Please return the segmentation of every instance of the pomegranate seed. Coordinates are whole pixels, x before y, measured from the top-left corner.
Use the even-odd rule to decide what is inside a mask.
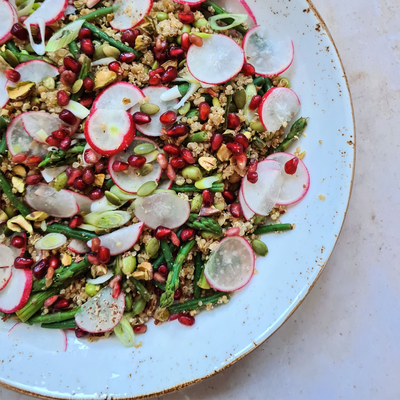
[[[109,283],[109,286],[112,288],[114,288],[117,283],[121,281],[122,277],[121,278],[121,274],[117,274]]]
[[[162,51],[158,51],[155,49],[153,49],[154,57],[160,64],[164,63],[166,61],[167,57],[166,53]]]
[[[176,234],[174,233],[176,232],[171,231],[170,237],[171,241],[174,245],[178,247],[180,244],[180,240]]]
[[[112,297],[115,299],[117,299],[120,295],[122,291],[122,287],[120,282],[117,282],[114,287],[112,293]]]
[[[163,67],[159,67],[153,70],[149,71],[149,76],[151,77],[158,76],[158,78],[161,74],[165,73],[165,69]]]
[[[157,161],[162,169],[166,169],[168,165],[168,163],[167,159],[165,155],[161,153],[160,152],[157,156]]]
[[[233,113],[229,113],[228,116],[227,127],[234,130],[240,126],[240,119],[237,115]]]
[[[16,236],[11,239],[10,244],[12,247],[20,249],[24,248],[26,245],[26,241],[25,237],[21,236]]]
[[[182,156],[185,161],[189,164],[194,164],[196,161],[191,151],[185,148],[184,147],[181,151]]]
[[[235,136],[234,141],[242,145],[244,150],[248,150],[247,149],[249,146],[249,142],[247,138],[244,134],[239,134]]]
[[[168,275],[169,271],[168,266],[167,268],[166,264],[162,264],[158,269],[158,272],[163,275]]]
[[[236,156],[241,154],[244,152],[243,145],[239,143],[227,143],[227,147],[232,154]]]
[[[128,52],[124,53],[121,53],[119,59],[122,62],[126,63],[130,63],[134,61],[136,57],[134,53],[132,52]]]
[[[79,328],[75,328],[75,335],[77,339],[78,337],[78,339],[83,337],[89,334],[85,331]]]
[[[94,150],[90,149],[86,149],[84,153],[84,161],[88,164],[94,164],[99,161],[100,157]]]
[[[187,315],[180,315],[178,318],[179,323],[186,326],[193,326],[195,322],[195,318],[193,316]]]
[[[32,272],[33,276],[37,279],[41,279],[44,278],[47,272],[49,265],[48,259],[42,259],[33,267]]]
[[[186,164],[185,160],[181,157],[177,157],[170,159],[170,164],[171,164],[173,168],[177,169],[181,169],[185,167],[186,165]]]
[[[77,123],[77,119],[75,115],[70,111],[66,109],[63,109],[59,115],[59,118],[64,122],[70,125],[75,125],[73,124]]]
[[[188,33],[186,32],[184,32],[181,36],[181,46],[183,50],[187,51],[189,49],[190,45],[190,38]]]
[[[248,170],[252,172],[256,172],[257,170],[258,165],[258,161],[254,158],[251,158],[249,162],[249,166]]]
[[[224,199],[227,204],[232,204],[236,199],[235,193],[230,190],[224,190],[222,193],[222,195]]]
[[[202,47],[203,45],[203,40],[199,36],[192,34],[189,37],[190,42],[194,45],[198,47]]]
[[[60,311],[65,309],[69,307],[69,302],[68,300],[63,298],[59,298],[53,306],[53,309],[56,311]]]
[[[46,300],[45,299],[44,306],[48,308],[49,307],[53,305],[57,300],[59,297],[58,295],[54,295],[52,296]]]
[[[87,54],[85,55],[91,56],[94,54],[95,50],[95,48],[91,39],[89,38],[85,38],[81,40],[81,49],[82,53]]]
[[[178,300],[180,299],[182,295],[182,291],[181,288],[179,288],[175,290],[174,295],[174,300]]]
[[[42,162],[42,158],[40,156],[34,155],[29,157],[28,157],[26,161],[26,165],[30,167],[36,167]]]
[[[179,14],[178,12],[178,17],[179,21],[183,23],[184,24],[191,24],[194,20],[194,14],[191,12],[180,12]]]
[[[83,180],[80,176],[79,178],[75,179],[74,183],[74,187],[78,190],[80,191],[84,191],[86,190],[88,186]]]
[[[135,325],[133,328],[134,333],[146,333],[147,331],[147,325],[143,324],[138,324],[140,325]]]
[[[94,99],[94,95],[89,93],[84,93],[80,101],[78,102],[82,105],[87,108],[91,108],[90,107],[92,104]]]
[[[125,31],[124,31],[121,36],[121,41],[124,43],[128,43],[129,46],[133,47],[135,46],[135,42],[137,37],[140,33],[137,29],[133,30],[129,29]]]
[[[149,85],[154,86],[156,86],[160,84],[161,82],[161,78],[160,78],[156,76],[149,78]]]
[[[159,240],[167,239],[169,236],[171,232],[171,229],[162,226],[158,226],[160,227],[157,227],[155,233],[155,237]]]
[[[210,189],[205,189],[202,194],[203,200],[203,205],[206,207],[211,207],[213,203],[214,199],[214,196]]]
[[[42,175],[31,175],[26,178],[26,184],[29,185],[35,185],[42,181]]]
[[[232,203],[230,206],[230,212],[234,218],[240,218],[242,215],[242,210],[239,203]]]
[[[96,237],[91,240],[91,250],[95,252],[97,252],[101,244],[101,242],[100,238]]]
[[[69,104],[70,100],[70,99],[67,93],[63,90],[59,90],[57,93],[57,101],[59,106],[63,107]]]
[[[75,73],[75,74],[79,74],[79,73],[81,69],[81,64],[77,61],[71,56],[68,56],[64,58],[63,62],[66,69],[71,71]]]
[[[61,263],[60,258],[58,254],[55,254],[51,255],[48,262],[49,262],[49,267],[51,267],[55,270],[59,268],[61,265]]]
[[[173,321],[177,319],[178,319],[181,314],[180,313],[176,313],[174,314],[170,314],[168,321]]]
[[[45,41],[48,41],[50,39],[54,32],[52,28],[48,26],[46,26],[45,29]],[[40,31],[37,34],[37,39],[40,41],[42,41],[42,37]]]
[[[68,226],[71,228],[76,228],[83,224],[83,217],[80,215],[76,215],[70,220]]]
[[[242,68],[242,73],[247,76],[250,76],[255,74],[255,69],[253,65],[249,63],[244,63],[243,67]]]
[[[82,176],[83,172],[82,170],[76,168],[71,168],[71,169],[66,171],[68,177],[67,184],[67,185],[72,187],[74,184],[75,179]]]
[[[138,155],[131,155],[128,159],[128,164],[132,167],[137,169],[143,167],[146,162],[146,158],[142,156]]]
[[[193,239],[195,234],[195,230],[192,228],[185,228],[181,233],[181,239],[183,242],[186,241]]]
[[[223,135],[219,133],[215,133],[211,138],[211,147],[213,151],[217,151],[221,146],[223,142]]]
[[[173,46],[169,50],[169,57],[172,59],[178,59],[183,57],[184,55],[185,54],[183,49],[182,48]]]
[[[72,86],[75,81],[76,81],[77,77],[77,75],[73,72],[68,70],[63,72],[62,72],[60,76],[60,81],[63,85],[68,86]]]
[[[66,137],[61,141],[60,145],[60,149],[64,151],[68,150],[70,148],[71,144],[71,138],[68,136]]]
[[[100,263],[99,258],[98,260],[97,254],[92,253],[88,253],[87,256],[88,261],[93,265],[99,265]]]
[[[284,168],[286,173],[290,175],[294,175],[296,173],[299,162],[300,161],[298,157],[295,157],[285,163],[285,167]]]
[[[249,109],[252,111],[255,111],[259,106],[261,102],[262,98],[263,97],[259,95],[255,95],[251,100],[249,105]]]
[[[20,153],[15,155],[11,159],[13,163],[22,163],[26,161],[27,157],[27,155],[25,154]]]
[[[167,41],[163,40],[162,41],[159,37],[158,39],[157,37],[156,42],[155,50],[160,51],[165,51],[168,45]]]
[[[16,83],[20,80],[21,76],[19,72],[11,69],[6,69],[4,72],[6,76],[6,78],[10,80],[12,82]]]
[[[45,139],[46,143],[50,146],[56,147],[60,147],[61,141],[57,139],[53,136],[49,136]]]
[[[160,274],[162,273],[156,272],[155,272],[153,276],[153,279],[157,282],[161,283],[165,283],[167,278],[165,277],[167,276]]]
[[[98,173],[102,172],[102,171],[106,166],[106,164],[104,160],[99,160],[95,165],[95,169],[96,173]]]
[[[95,176],[92,170],[88,168],[85,168],[82,176],[82,180],[88,185],[90,185],[94,182],[95,178]]]
[[[121,172],[129,169],[129,164],[124,162],[118,161],[114,161],[112,165],[112,167],[113,171],[117,172]]]
[[[108,263],[110,260],[110,251],[107,247],[101,246],[100,246],[97,255],[100,262],[104,263]]]
[[[90,199],[94,201],[99,200],[104,197],[104,192],[99,188],[95,188],[93,189],[92,189],[88,196]]]
[[[178,72],[176,68],[171,66],[169,67],[168,67],[164,74],[161,76],[161,80],[163,84],[168,83],[176,79],[178,75]]]
[[[170,125],[177,121],[177,114],[173,111],[167,111],[160,116],[160,122],[164,125]]]
[[[187,125],[181,123],[179,124],[178,124],[168,130],[167,131],[167,135],[170,136],[175,137],[179,137],[187,135],[189,132]]]
[[[206,121],[208,119],[211,109],[208,103],[204,102],[201,102],[199,105],[199,116],[202,121]]]
[[[92,33],[90,29],[84,27],[79,30],[78,37],[79,40],[86,39],[90,39],[92,35]]]
[[[257,183],[258,179],[258,173],[256,172],[249,171],[247,174],[247,178],[249,182],[253,184]]]
[[[118,74],[118,75],[122,75],[124,71],[119,62],[115,61],[110,62],[108,65],[109,70],[114,72]]]
[[[26,269],[31,268],[34,263],[34,261],[32,258],[22,257],[17,257],[14,262],[14,267],[18,269]]]
[[[66,136],[66,134],[64,130],[58,129],[60,130],[53,131],[51,135],[52,136],[58,140],[60,141],[64,139]]]
[[[170,144],[168,144],[164,146],[163,149],[165,152],[173,156],[179,156],[180,154],[180,148],[176,145]]]
[[[13,25],[10,32],[14,36],[18,39],[22,41],[25,41],[29,39],[28,31],[18,23],[17,23]]]
[[[147,124],[151,122],[151,117],[147,114],[143,112],[137,111],[139,112],[135,112],[132,116],[133,121],[138,125],[142,125]]]
[[[87,91],[93,91],[94,85],[94,81],[90,77],[86,77],[83,81],[83,88]]]
[[[167,168],[166,168],[165,172],[167,176],[170,180],[175,180],[176,176],[176,173],[174,169],[171,164],[168,164]]]
[[[245,171],[246,166],[247,162],[247,157],[245,153],[243,153],[235,157],[237,165],[238,166],[240,170]]]

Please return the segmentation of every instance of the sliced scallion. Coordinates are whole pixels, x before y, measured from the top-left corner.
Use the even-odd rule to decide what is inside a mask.
[[[130,214],[125,211],[105,211],[107,212],[95,213],[90,213],[84,216],[84,223],[94,226],[98,228],[107,229],[116,228],[122,226],[130,220]]]
[[[209,22],[211,29],[218,31],[227,30],[228,30],[235,27],[240,25],[246,22],[248,16],[245,14],[218,14],[220,15],[215,15],[209,18]],[[231,19],[235,20],[230,24],[225,26],[219,26],[217,23],[218,20],[224,20],[227,19]]]
[[[128,348],[133,347],[136,343],[135,335],[133,329],[128,320],[125,316],[123,316],[119,324],[114,328],[114,332],[117,337],[124,346]]]
[[[78,37],[79,30],[80,30],[85,20],[79,20],[79,19],[65,26],[61,29],[56,32],[49,40],[46,46],[46,52],[52,52],[58,50],[61,48],[66,46],[73,41]]]

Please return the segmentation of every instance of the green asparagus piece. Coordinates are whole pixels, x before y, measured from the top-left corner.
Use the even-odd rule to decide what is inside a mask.
[[[198,218],[198,214],[190,214],[190,216],[187,222],[185,223],[190,227],[191,227],[195,229],[202,230],[210,232],[219,236],[222,235],[222,229],[220,225],[216,221],[211,218],[207,217],[202,217]]]
[[[227,102],[225,110],[224,121],[223,128],[223,132],[227,129],[228,117],[229,112],[232,101],[233,96],[232,95],[228,95],[227,98]]]
[[[73,263],[69,266],[63,266],[59,268],[55,271],[52,283],[50,288],[59,288],[64,285],[64,283],[72,278],[75,278],[85,272],[86,272],[90,265],[92,264],[85,258],[77,263]],[[32,286],[32,292],[36,292],[45,291],[49,289],[49,287],[46,287],[46,277],[35,281]]]
[[[300,138],[301,133],[306,129],[308,122],[307,123],[307,118],[301,118],[295,122],[292,126],[290,131],[284,140],[275,150],[275,152],[285,152],[286,150],[289,146],[296,138]]]
[[[29,319],[29,323],[36,324],[34,323],[52,324],[50,323],[60,322],[72,319],[75,315],[76,313],[80,311],[80,307],[79,307],[66,311],[64,311],[51,314],[41,315],[35,316]]]
[[[267,91],[273,87],[273,85],[270,79],[271,78],[266,77],[265,79],[265,83],[264,84],[263,89],[265,92],[266,93]]]
[[[194,284],[194,298],[196,299],[200,298],[201,293],[201,289],[197,284],[203,271],[204,267],[202,260],[201,254],[199,251],[196,255],[195,260],[195,265]]]
[[[179,251],[176,258],[172,269],[169,273],[168,278],[166,284],[166,291],[162,295],[160,301],[160,307],[167,307],[171,306],[174,300],[174,294],[175,290],[179,288],[179,277],[182,266],[187,256],[195,244],[195,240],[191,240],[183,245]]]
[[[265,82],[265,78],[261,76],[256,77],[253,81],[253,84],[258,87],[263,87],[263,86]]]
[[[40,168],[49,167],[57,167],[71,164],[77,160],[77,156],[82,153],[86,144],[85,142],[78,144],[66,151],[60,150],[51,151],[47,153],[46,157],[39,165]]]
[[[169,270],[172,270],[174,263],[174,262],[171,249],[166,240],[160,240],[161,248],[163,254]]]
[[[164,257],[163,251],[158,258],[153,262],[153,270],[156,271],[162,264],[166,262],[165,255]],[[176,250],[176,246],[171,242],[169,245],[169,249],[171,253]],[[180,238],[181,233],[185,228],[185,226],[182,226],[177,233],[178,238]]]
[[[78,59],[79,55],[79,50],[77,45],[75,41],[73,41],[68,44],[68,47],[72,55],[75,59]]]
[[[202,298],[187,301],[183,303],[174,304],[169,307],[170,314],[174,314],[194,310],[201,308],[206,307],[207,304],[211,304],[215,305],[222,296],[226,296],[229,301],[230,297],[229,293],[220,292],[215,293],[215,294]],[[201,302],[201,305],[198,304]]]
[[[147,302],[150,300],[151,296],[150,294],[142,283],[136,279],[132,277],[129,277],[130,281],[132,282],[143,299]]]
[[[5,195],[7,196],[13,206],[17,208],[24,217],[26,217],[31,211],[12,191],[12,189],[4,174],[0,171],[0,186]]]
[[[287,224],[276,224],[268,225],[257,228],[254,232],[255,235],[259,235],[267,233],[275,232],[288,231],[292,230],[293,228],[292,224],[291,224],[285,223]]]
[[[71,319],[69,320],[47,324],[43,324],[42,323],[41,328],[52,329],[73,329],[77,327],[76,322],[75,324],[75,319]]]
[[[178,192],[200,192],[204,190],[205,189],[198,189],[195,185],[191,185],[187,184],[188,185],[181,185],[183,186],[176,185],[172,185],[171,190]],[[211,192],[223,192],[224,190],[224,184],[222,183],[214,183],[211,188],[210,187]]]
[[[99,8],[94,11],[90,13],[85,15],[78,18],[79,20],[83,20],[82,19],[86,21],[105,16],[114,12],[113,7],[114,6],[109,6],[111,7],[105,7]]]
[[[55,224],[47,225],[46,229],[46,233],[61,233],[68,237],[80,240],[89,241],[95,237],[97,237],[97,235],[91,232],[85,231],[84,230],[71,228],[66,225],[65,225],[58,223],[53,223]]]

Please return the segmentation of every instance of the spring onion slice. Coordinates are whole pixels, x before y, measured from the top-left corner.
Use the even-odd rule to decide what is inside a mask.
[[[68,238],[64,235],[59,233],[49,233],[38,241],[37,243],[36,241],[35,248],[38,250],[51,250],[56,249],[62,246],[66,243],[67,239]]]
[[[253,122],[251,121],[255,118],[256,112],[256,110],[252,111],[249,108],[249,106],[253,97],[257,94],[257,90],[254,84],[248,84],[246,88],[246,104],[243,112],[247,119],[248,123]]]
[[[77,38],[79,32],[85,20],[79,20],[79,19],[71,23],[70,23],[59,30],[50,38],[46,46],[46,51],[51,52],[55,51],[61,48],[66,46],[70,43]]]
[[[130,219],[130,213],[123,211],[105,211],[107,212],[95,213],[90,213],[84,216],[84,223],[92,225],[98,228],[107,229],[116,228],[121,226],[127,223]]]
[[[90,110],[85,107],[78,102],[75,101],[71,99],[67,106],[64,107],[64,109],[66,109],[72,112],[76,117],[80,119],[84,119],[90,114]]]
[[[195,182],[195,184],[196,188],[201,189],[207,189],[212,187],[213,183],[214,183],[219,180],[219,178],[214,176],[209,176],[211,177],[207,177]]]
[[[246,22],[248,15],[244,14],[218,14],[220,15],[215,15],[209,18],[209,22],[211,29],[218,31],[227,30],[228,30],[235,27],[240,25]],[[226,19],[234,19],[234,20],[230,25],[224,26],[219,26],[217,23],[218,20],[223,20]]]
[[[123,316],[119,324],[114,328],[114,332],[117,337],[124,346],[128,348],[133,347],[136,343],[135,335],[133,329],[128,320],[125,316]]]
[[[18,18],[19,17],[31,14],[35,0],[28,0],[26,1],[17,3],[19,4],[17,5],[15,1],[10,1],[11,4],[13,4],[17,11]]]

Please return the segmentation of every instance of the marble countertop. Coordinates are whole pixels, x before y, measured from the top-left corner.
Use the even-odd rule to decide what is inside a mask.
[[[344,227],[336,248],[320,279],[301,306],[285,325],[257,350],[227,370],[210,379],[176,393],[165,396],[161,400],[178,399],[214,400],[221,399],[276,399],[280,400],[307,399],[364,399],[394,400],[400,398],[400,382],[398,375],[400,360],[399,331],[400,263],[398,249],[398,228],[400,224],[400,182],[397,159],[400,148],[399,122],[400,118],[400,3],[396,0],[314,0],[315,5],[325,20],[335,40],[346,69],[353,97],[357,129],[357,161],[353,194]],[[0,400],[28,400],[28,397],[0,388]]]

